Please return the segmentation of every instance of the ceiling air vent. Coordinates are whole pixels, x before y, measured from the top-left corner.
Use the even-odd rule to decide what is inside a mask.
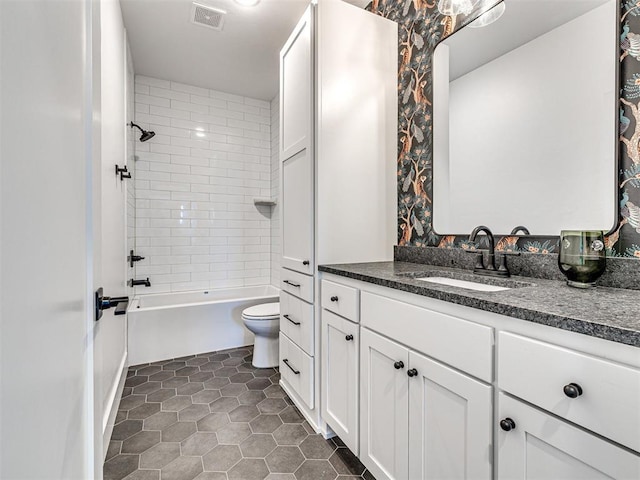
[[[218,31],[222,30],[224,22],[224,16],[227,12],[223,10],[212,7],[194,2],[192,6],[191,15],[191,22],[197,25],[208,27]]]

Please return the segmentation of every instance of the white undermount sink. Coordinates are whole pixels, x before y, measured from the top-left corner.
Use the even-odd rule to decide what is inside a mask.
[[[509,290],[511,288],[475,282],[443,277],[423,277],[415,279],[432,283],[456,287],[485,292],[493,292]]]

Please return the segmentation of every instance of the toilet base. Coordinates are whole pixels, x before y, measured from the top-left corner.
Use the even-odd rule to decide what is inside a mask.
[[[256,335],[255,338],[253,353],[252,365],[257,368],[273,368],[279,366],[279,338],[277,335],[272,337],[270,336]]]

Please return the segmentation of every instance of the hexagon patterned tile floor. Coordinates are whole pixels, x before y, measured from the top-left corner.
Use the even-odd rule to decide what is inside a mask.
[[[278,384],[279,376],[277,369],[256,369],[251,365],[252,347],[243,347],[130,367],[126,381],[104,467],[104,480],[313,480],[358,479],[375,480],[358,459],[337,437],[327,440],[314,432]]]

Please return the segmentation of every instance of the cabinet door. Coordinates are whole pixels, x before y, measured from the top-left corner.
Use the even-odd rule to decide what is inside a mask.
[[[410,372],[413,376],[409,380],[409,479],[491,479],[492,473],[491,445],[492,429],[492,390],[490,386],[414,352],[410,352],[409,359]]]
[[[303,149],[310,149],[311,143],[312,82],[312,10],[310,6],[299,21],[280,53],[280,160],[284,161]]]
[[[283,180],[281,193],[282,203],[282,266],[302,273],[313,274],[314,270],[314,241],[313,174],[313,165],[306,148],[283,162]]]
[[[355,455],[358,455],[358,401],[359,329],[358,325],[323,309],[322,314],[322,357],[323,361],[322,376],[322,413],[324,419]]]
[[[498,449],[498,478],[513,479],[560,479],[564,480],[607,479],[629,480],[640,478],[640,457],[584,430],[580,429],[544,412],[505,395],[501,393],[499,397],[499,415],[497,421],[510,419],[515,427],[508,431],[498,428],[496,438]]]
[[[406,348],[366,329],[361,328],[361,392],[360,441],[360,459],[373,474],[377,480],[391,479],[404,480],[408,478],[408,379],[407,373],[409,354]]]

